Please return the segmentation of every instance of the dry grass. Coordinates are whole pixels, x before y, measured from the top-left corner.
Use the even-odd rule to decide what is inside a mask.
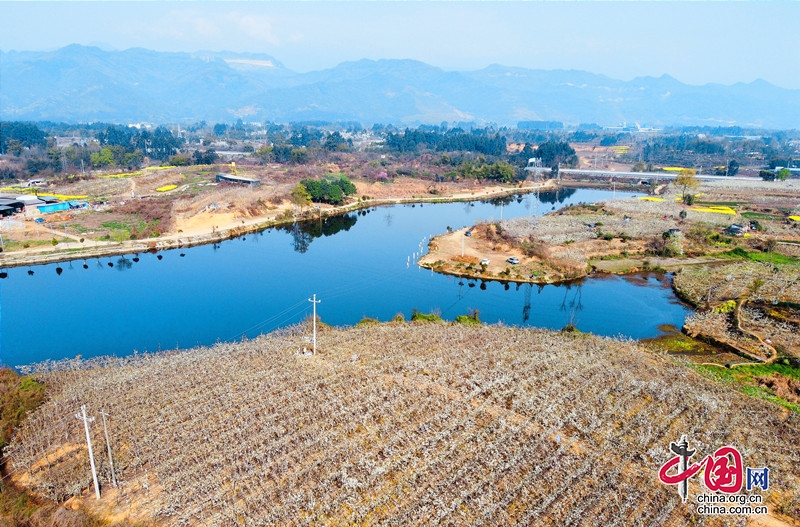
[[[770,506],[800,517],[792,498],[800,492],[799,416],[745,396],[645,352],[632,343],[590,336],[501,327],[471,327],[441,323],[398,323],[322,331],[320,355],[298,355],[308,328],[294,328],[241,343],[91,363],[73,361],[55,372],[38,374],[49,384],[52,396],[26,423],[12,445],[11,458],[19,478],[42,494],[63,498],[90,485],[81,424],[71,416],[84,402],[93,416],[103,407],[112,416],[111,431],[122,488],[117,507],[151,511],[169,525],[535,525],[679,525],[708,522],[682,504],[674,488],[658,484],[656,471],[670,456],[668,443],[686,434],[703,455],[726,443],[739,447],[748,466],[771,467]],[[102,482],[108,486],[109,470],[102,454],[102,426],[93,429]],[[693,478],[690,496],[702,490]]]

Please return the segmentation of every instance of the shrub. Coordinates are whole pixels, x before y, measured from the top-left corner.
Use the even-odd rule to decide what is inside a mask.
[[[715,312],[725,314],[730,313],[734,311],[736,307],[736,300],[727,300],[712,310]]]
[[[414,309],[411,318],[412,321],[433,322],[440,322],[444,320],[438,315],[433,313],[423,313],[419,312],[415,307]]]
[[[481,324],[479,317],[479,310],[474,309],[467,315],[458,315],[455,320],[456,323],[472,326],[476,326]]]

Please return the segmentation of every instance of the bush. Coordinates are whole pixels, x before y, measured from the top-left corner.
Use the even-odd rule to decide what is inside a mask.
[[[481,324],[479,317],[479,310],[476,309],[471,311],[471,313],[467,315],[458,315],[455,320],[456,323],[472,326],[476,326]]]
[[[734,311],[736,307],[736,300],[728,300],[721,304],[712,310],[715,312],[725,314],[730,313]]]
[[[774,172],[767,170],[762,170],[759,172],[759,176],[765,181],[773,181],[776,179],[776,175]]]
[[[415,307],[412,313],[411,321],[436,322],[440,322],[444,320],[438,315],[433,313],[428,314],[419,312]]]

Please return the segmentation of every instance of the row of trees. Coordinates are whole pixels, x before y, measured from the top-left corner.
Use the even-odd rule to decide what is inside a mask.
[[[46,134],[35,125],[31,123],[21,122],[0,122],[0,154],[4,154],[9,153],[18,157],[24,148],[45,147],[47,143],[46,138]]]
[[[166,127],[158,127],[151,132],[147,129],[139,130],[135,128],[116,126],[112,126],[96,135],[101,146],[121,147],[128,154],[133,154],[142,157],[146,156],[156,160],[165,161],[171,156],[175,155],[183,144],[182,140],[174,135]]]
[[[404,132],[387,133],[385,139],[385,149],[394,152],[418,152],[426,150],[445,152],[460,151],[468,151],[493,156],[501,156],[506,154],[506,140],[505,136],[477,130],[471,133],[467,133],[458,128],[442,132],[420,128],[412,130],[407,128]]]
[[[508,183],[515,179],[517,172],[514,166],[504,161],[500,161],[493,163],[488,163],[481,159],[476,162],[468,161],[463,161],[455,170],[447,173],[446,176],[452,179],[460,178],[465,179],[474,179],[479,181],[486,180],[490,180],[502,183]]]
[[[552,167],[560,165],[564,165],[568,167],[575,167],[578,163],[578,158],[575,150],[565,141],[558,141],[551,140],[540,143],[536,148],[531,143],[526,143],[523,149],[518,153],[510,156],[511,162],[520,166],[525,166],[530,158],[540,158],[543,166]]]

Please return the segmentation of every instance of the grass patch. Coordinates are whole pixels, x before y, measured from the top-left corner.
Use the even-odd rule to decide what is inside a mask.
[[[28,248],[33,247],[39,247],[44,246],[51,245],[51,239],[31,239],[27,240],[20,241],[12,240],[5,240],[5,251],[9,252]]]
[[[112,230],[129,230],[130,226],[128,224],[118,221],[111,221],[107,222],[103,222],[102,227]]]
[[[686,355],[686,354],[699,355],[715,355],[717,350],[708,344],[696,339],[690,337],[673,326],[667,326],[659,329],[666,332],[662,335],[648,339],[644,339],[640,342],[658,351],[664,351],[671,354]]]
[[[131,239],[131,234],[129,230],[123,229],[112,229],[105,238],[109,240],[117,242],[122,242]]]
[[[412,313],[411,321],[434,322],[442,322],[443,320],[439,315],[432,313],[424,313],[420,312],[415,308]]]
[[[458,315],[455,319],[455,323],[471,326],[477,326],[481,324],[479,317],[479,312],[477,309],[466,315]]]
[[[736,258],[741,258],[756,262],[768,263],[776,265],[800,266],[800,261],[797,257],[789,256],[778,253],[769,253],[753,251],[748,251],[740,247],[738,247],[730,251],[723,253],[724,255]]]
[[[711,207],[723,207],[730,208],[740,206],[742,202],[724,201],[706,201],[696,200],[694,204],[701,205]]]
[[[1,368],[0,373],[0,452],[6,446],[13,430],[22,420],[28,411],[35,409],[44,399],[45,394],[44,386],[30,377],[22,377],[9,368]]]
[[[140,220],[135,223],[131,223],[115,220],[102,223],[102,227],[110,230],[105,238],[106,239],[119,242],[127,240],[145,238],[155,236],[159,226],[160,220],[157,218],[149,222]]]
[[[692,364],[688,366],[697,371],[703,376],[729,385],[735,389],[752,397],[767,400],[795,412],[800,413],[800,404],[786,399],[777,394],[774,390],[765,385],[764,380],[777,379],[786,382],[800,383],[800,369],[792,367],[779,361],[770,365],[758,364],[729,368],[717,367],[700,364]]]
[[[783,219],[779,216],[763,213],[747,211],[741,213],[741,216],[747,219],[752,220],[764,219],[765,220],[778,220]]]

